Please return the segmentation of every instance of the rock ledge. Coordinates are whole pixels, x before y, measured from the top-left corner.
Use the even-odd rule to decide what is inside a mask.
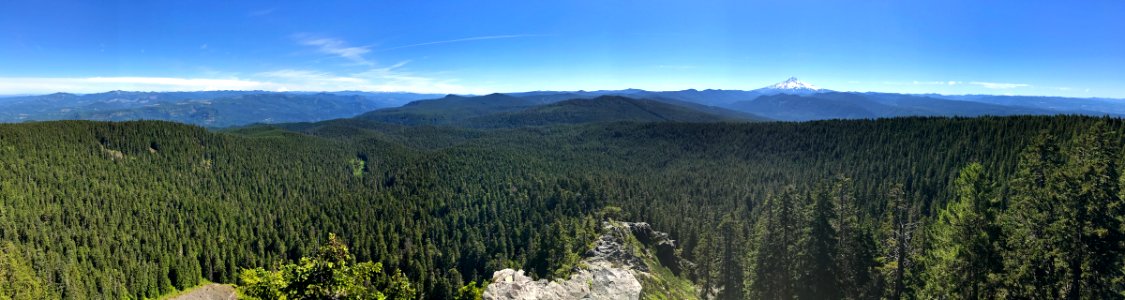
[[[641,222],[636,223],[624,222],[606,222],[602,224],[604,233],[584,255],[583,263],[585,267],[576,269],[567,280],[559,279],[551,281],[545,279],[533,280],[521,270],[506,269],[494,272],[491,282],[483,294],[483,299],[608,299],[640,299],[642,286],[638,276],[649,276],[649,267],[641,256],[650,253],[634,253],[634,248],[628,245],[631,236],[641,244],[656,249],[656,260],[678,274],[688,262],[680,260],[675,254],[675,241],[668,238],[668,234],[652,230],[649,224]]]

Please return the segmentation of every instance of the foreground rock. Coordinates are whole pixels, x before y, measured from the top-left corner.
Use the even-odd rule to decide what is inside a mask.
[[[594,268],[587,270],[583,270],[573,273],[569,280],[549,281],[542,279],[534,282],[531,277],[526,276],[522,270],[505,269],[494,273],[493,281],[483,294],[483,299],[633,299],[639,299],[642,287],[640,283],[632,273],[623,269],[615,268]]]
[[[183,294],[171,298],[170,300],[234,300],[238,298],[233,286],[220,284],[209,284],[204,286],[193,289]]]
[[[605,222],[603,228],[604,234],[596,241],[594,247],[586,252],[580,267],[575,269],[568,279],[549,280],[545,279],[535,280],[525,274],[523,270],[506,269],[495,272],[491,281],[482,296],[486,299],[640,299],[644,288],[642,282],[663,282],[654,278],[671,275],[650,274],[651,267],[663,267],[675,274],[679,274],[688,263],[679,259],[674,253],[675,242],[669,239],[667,234],[655,231],[647,223]],[[658,262],[662,266],[649,266],[645,259],[651,263]],[[643,253],[634,253],[639,249]]]

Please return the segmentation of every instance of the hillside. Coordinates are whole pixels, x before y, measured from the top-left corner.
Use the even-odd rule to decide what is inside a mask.
[[[749,114],[717,108],[690,104],[679,105],[644,99],[636,99],[619,96],[601,96],[593,99],[572,99],[519,111],[498,113],[467,119],[460,123],[469,127],[514,127],[565,124],[602,123],[607,122],[696,122],[745,121],[762,120]]]
[[[837,119],[883,118],[909,116],[972,116],[993,115],[997,116],[1014,115],[1040,115],[1061,114],[1065,112],[1029,107],[1009,106],[958,100],[950,100],[902,94],[858,93],[846,93],[828,92],[804,95],[784,94],[767,95],[750,100],[731,103],[729,107],[741,111],[752,112],[778,120],[799,121]]]
[[[387,123],[409,125],[446,125],[462,121],[470,118],[483,116],[498,113],[515,111],[536,106],[537,102],[501,94],[491,94],[484,96],[466,96],[448,95],[440,99],[422,100],[409,103],[401,107],[381,109],[365,113],[355,117],[357,119],[375,121]]]

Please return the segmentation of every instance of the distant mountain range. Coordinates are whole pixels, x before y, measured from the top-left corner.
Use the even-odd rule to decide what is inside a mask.
[[[311,122],[354,117],[359,120],[404,125],[439,125],[473,127],[502,127],[622,121],[659,121],[698,122],[779,120],[789,121],[925,116],[1036,115],[1068,114],[1125,116],[1125,99],[1018,96],[913,94],[841,92],[824,89],[794,78],[755,90],[690,90],[657,92],[635,89],[599,91],[541,91],[473,96],[348,91],[326,92],[211,91],[205,92],[132,92],[118,91],[84,95],[60,93],[45,95],[0,98],[0,122],[16,122],[66,119],[111,120],[159,119],[213,127],[225,127],[261,123]]]
[[[16,122],[72,119],[114,121],[131,120],[165,120],[211,127],[224,127],[257,123],[277,123],[314,121],[350,117],[360,113],[380,108],[399,106],[414,100],[441,97],[433,94],[345,92],[324,93],[245,91],[169,92],[139,92],[113,91],[104,93],[81,95],[77,94],[59,93],[44,95],[0,98],[0,122]]]

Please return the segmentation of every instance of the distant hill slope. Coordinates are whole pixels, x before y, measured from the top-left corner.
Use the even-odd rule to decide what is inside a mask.
[[[359,119],[396,124],[411,125],[447,125],[462,121],[466,119],[498,113],[515,111],[529,108],[538,105],[535,101],[502,94],[492,94],[483,96],[472,97],[449,95],[439,99],[422,100],[409,103],[401,107],[381,109],[362,114],[355,118]]]
[[[335,118],[352,116],[356,112],[374,109],[379,107],[360,96],[342,96],[330,94],[313,94],[309,95],[291,94],[252,94],[209,100],[193,100],[170,103],[162,103],[144,107],[120,110],[100,111],[82,111],[75,113],[76,119],[114,121],[146,119],[168,120],[185,123],[216,127],[223,127],[253,123],[276,123],[325,120]]]
[[[907,94],[868,92],[837,92],[791,78],[777,84],[749,90],[713,90],[650,91],[635,89],[584,91],[539,91],[486,95],[482,96],[350,91],[324,92],[214,91],[190,92],[139,92],[117,91],[93,94],[56,93],[47,95],[0,97],[0,122],[14,122],[75,119],[114,121],[143,119],[181,122],[210,127],[240,126],[256,123],[309,122],[352,117],[364,112],[362,120],[404,125],[459,125],[471,119],[480,127],[487,121],[497,122],[495,114],[513,113],[573,99],[592,99],[604,96],[616,96],[660,102],[733,119],[802,121],[832,119],[881,118],[912,116],[1049,115],[1065,114],[1125,116],[1125,99],[976,95]],[[552,121],[528,121],[526,116],[510,116],[512,122],[551,123],[563,120],[557,117]],[[591,118],[598,120],[629,119],[636,115]],[[512,126],[494,123],[488,126]]]
[[[564,92],[541,91],[512,94],[516,96],[543,102],[559,101],[576,98],[590,98],[607,95],[649,99],[666,102],[689,103],[725,108],[753,114],[772,119],[797,121],[831,119],[876,118],[913,116],[1039,115],[1070,114],[1125,116],[1125,99],[1047,97],[1039,96],[953,95],[880,93],[876,92],[838,92],[821,88],[809,83],[792,78],[776,84],[752,90],[714,90],[648,91],[636,89]]]
[[[874,93],[849,93],[832,92],[807,95],[779,94],[758,97],[752,100],[736,102],[728,107],[741,111],[750,112],[778,120],[799,121],[834,119],[850,119],[913,116],[926,116],[1041,115],[1059,114],[1063,112],[1031,107],[1009,106],[975,102],[942,99],[913,95]]]
[[[299,122],[316,121],[353,116],[358,113],[383,107],[396,106],[409,101],[432,97],[425,94],[348,92],[332,93],[243,91],[177,92],[136,92],[115,91],[111,92],[81,95],[60,93],[46,95],[0,98],[0,122],[15,122],[78,119],[85,120],[115,121],[147,119],[173,121],[211,127],[222,127],[255,123]]]
[[[677,105],[665,102],[645,99],[637,99],[619,96],[601,96],[593,99],[573,99],[513,112],[506,112],[466,119],[461,125],[469,127],[512,127],[610,122],[628,121],[637,122],[692,122],[699,123],[727,121],[760,121],[764,119],[749,114],[717,108],[688,103],[684,105]]]
[[[935,98],[975,102],[999,105],[1028,107],[1076,114],[1093,115],[1104,115],[1125,116],[1125,99],[1089,98],[1078,98],[1031,96],[1008,96],[986,95],[962,95],[958,96],[936,95],[926,95]]]

